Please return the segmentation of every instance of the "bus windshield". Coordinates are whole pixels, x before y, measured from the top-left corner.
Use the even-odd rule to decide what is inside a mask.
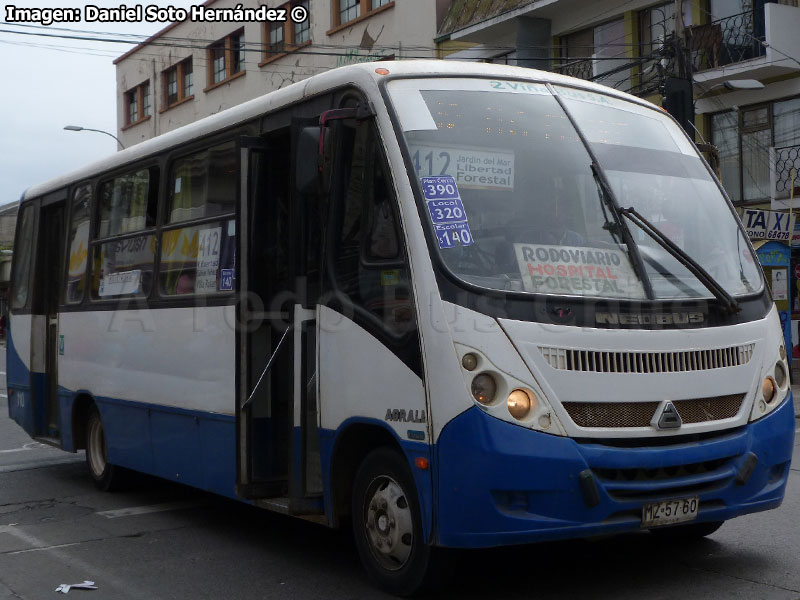
[[[618,214],[599,181],[584,139],[603,171],[619,208],[633,208],[704,268],[730,295],[739,296],[759,291],[763,285],[756,260],[732,211],[691,143],[673,121],[656,110],[610,96],[567,87],[512,81],[480,79],[410,79],[390,81],[388,90],[398,116],[422,193],[426,217],[435,233],[436,250],[449,270],[468,283],[494,289],[575,296],[645,299],[648,285],[654,299],[705,298],[712,296],[707,287],[651,237]],[[626,243],[622,227],[627,227],[633,244]]]

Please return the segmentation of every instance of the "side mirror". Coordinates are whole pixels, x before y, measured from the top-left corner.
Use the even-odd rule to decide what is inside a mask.
[[[319,193],[320,189],[319,154],[319,143],[321,132],[321,127],[305,127],[300,130],[297,140],[297,154],[295,162],[295,186],[298,192],[303,195],[314,195]]]
[[[330,136],[326,136],[326,132],[335,122],[349,119],[364,120],[373,117],[375,113],[370,104],[366,103],[354,107],[328,110],[320,115],[319,126],[302,128],[299,133],[297,141],[297,156],[295,156],[295,187],[300,194],[311,195],[322,193],[327,189],[331,179],[330,146]]]

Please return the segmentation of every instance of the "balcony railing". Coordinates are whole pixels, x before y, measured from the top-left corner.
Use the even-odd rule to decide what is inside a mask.
[[[800,209],[800,145],[770,148],[772,189],[772,197],[776,199],[788,199],[792,197],[792,186],[794,186],[794,198],[797,202]]]
[[[761,23],[757,22],[754,11],[748,11],[706,24],[690,27],[686,31],[687,44],[692,54],[693,70],[698,71],[716,68],[765,55],[765,49],[762,43],[765,39],[763,31],[763,12],[759,16]]]
[[[554,68],[555,71],[561,74],[589,81],[593,78],[594,74],[593,65],[593,61],[588,59],[580,60],[575,60],[569,61],[568,58],[566,62]]]

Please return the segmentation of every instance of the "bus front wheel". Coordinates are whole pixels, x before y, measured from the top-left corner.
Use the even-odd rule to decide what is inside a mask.
[[[352,501],[352,521],[355,541],[361,561],[369,575],[382,589],[397,595],[408,596],[420,591],[428,585],[431,571],[432,548],[424,542],[422,533],[421,514],[416,489],[407,461],[397,452],[386,448],[380,448],[370,453],[361,464],[355,476]]]
[[[107,448],[104,430],[100,414],[96,406],[91,407],[87,421],[85,451],[88,468],[93,481],[98,488],[104,491],[112,491],[119,488],[123,476],[122,469],[111,464],[107,460]]]

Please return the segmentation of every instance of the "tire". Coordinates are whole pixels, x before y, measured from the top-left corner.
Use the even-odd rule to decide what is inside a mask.
[[[96,406],[92,406],[89,412],[86,425],[86,445],[85,456],[90,475],[96,487],[104,491],[113,491],[121,488],[124,478],[124,470],[108,462],[107,457],[105,435],[100,414]]]
[[[724,521],[713,521],[706,522],[651,529],[649,531],[653,534],[663,539],[681,541],[689,541],[701,539],[716,532],[724,523]]]
[[[425,543],[422,532],[421,515],[416,489],[407,461],[397,452],[387,448],[380,448],[368,454],[358,469],[354,481],[352,501],[352,524],[356,546],[362,563],[369,576],[380,588],[394,595],[410,596],[429,588],[432,582],[434,549]]]

